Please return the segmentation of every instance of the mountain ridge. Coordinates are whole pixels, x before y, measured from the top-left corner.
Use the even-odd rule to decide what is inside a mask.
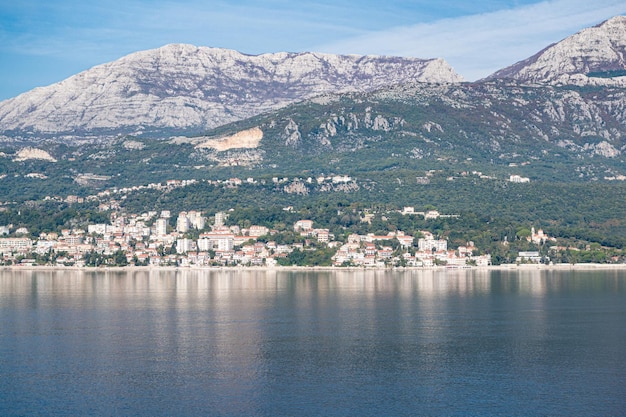
[[[243,148],[224,151],[197,149],[188,157],[197,162],[216,164],[220,166],[274,167],[294,171],[298,166],[304,170],[329,169],[329,162],[350,172],[374,169],[379,165],[407,169],[429,166],[433,170],[449,161],[462,164],[467,159],[475,169],[501,169],[508,164],[537,165],[556,170],[551,175],[566,178],[603,178],[604,172],[619,176],[626,175],[623,164],[626,153],[626,136],[623,127],[626,123],[626,90],[617,87],[582,89],[577,86],[530,86],[515,82],[493,81],[474,84],[425,85],[417,83],[369,93],[345,95],[337,98],[311,100],[292,105],[277,112],[259,116],[223,127],[195,140],[216,140],[252,129],[261,129],[263,138],[254,150]]]
[[[87,132],[101,129],[134,131],[148,127],[208,129],[282,107],[288,104],[324,93],[367,91],[398,83],[410,81],[435,82],[459,82],[463,79],[442,59],[428,59],[308,53],[282,53],[255,55],[246,55],[236,51],[218,48],[198,47],[186,44],[171,44],[157,49],[136,52],[109,63],[96,66],[55,84],[35,89],[0,103],[0,130],[49,134]]]
[[[609,77],[602,80],[592,79],[589,75],[595,72],[606,73],[617,70],[626,70],[626,16],[616,16],[590,28],[586,28],[558,42],[552,44],[530,57],[500,70],[485,78],[484,80],[505,79],[511,79],[519,82],[588,85],[611,85],[626,86],[626,79],[622,77]]]
[[[433,155],[442,152],[431,145],[440,142],[472,154],[479,148],[488,156],[500,147],[513,154],[525,148],[524,142],[532,143],[540,151],[555,155],[565,149],[572,158],[607,158],[617,160],[609,165],[618,166],[626,150],[625,87],[626,73],[626,16],[617,16],[594,27],[586,29],[544,49],[531,57],[475,83],[465,83],[444,60],[314,53],[276,53],[248,55],[232,50],[177,44],[135,53],[85,71],[51,86],[37,89],[0,104],[0,137],[6,144],[12,141],[33,142],[48,139],[69,145],[88,142],[106,144],[125,135],[153,140],[179,136],[232,136],[238,133],[236,124],[254,117],[266,121],[261,138],[254,148],[237,152],[234,139],[225,153],[215,149],[195,152],[193,156],[222,165],[233,159],[256,166],[284,148],[292,159],[311,152],[357,151],[369,142],[368,146],[405,146],[396,134],[403,122],[411,127],[405,137],[422,137]],[[387,101],[404,102],[408,110],[369,115],[364,107],[359,116],[332,104],[345,100],[355,109],[362,102]],[[304,126],[298,114],[314,105],[323,108],[332,118],[313,113]],[[422,131],[422,125],[446,130],[446,135],[431,138]],[[268,120],[280,120],[279,113],[285,115],[282,131],[270,128]],[[305,104],[289,116],[290,107],[297,103]],[[430,120],[421,120],[419,112],[430,115]],[[407,122],[408,118],[420,119],[417,125]],[[258,128],[252,121],[246,128]],[[608,47],[614,54],[605,53]],[[221,133],[214,129],[224,127]]]

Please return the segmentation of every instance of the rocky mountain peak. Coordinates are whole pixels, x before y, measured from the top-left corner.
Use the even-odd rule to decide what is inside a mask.
[[[617,16],[593,27],[585,29],[559,42],[549,46],[533,56],[501,70],[486,79],[512,79],[523,82],[536,83],[581,84],[626,85],[623,77],[626,73],[626,16]]]
[[[171,44],[157,49],[138,52],[80,73],[56,84],[36,89],[0,103],[0,132],[28,132],[48,134],[84,134],[97,131],[132,132],[146,128],[185,130],[203,130],[280,108],[292,103],[326,93],[363,92],[405,82],[452,83],[463,81],[445,61],[439,59],[429,60],[411,58],[324,54],[316,53],[279,53],[256,55],[247,55],[232,50],[194,46],[185,44]]]

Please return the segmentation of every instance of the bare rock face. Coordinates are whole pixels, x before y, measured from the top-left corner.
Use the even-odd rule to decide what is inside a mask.
[[[549,46],[532,57],[496,72],[486,79],[512,79],[523,82],[532,83],[546,83],[561,84],[626,86],[626,20],[626,16],[617,16],[597,26],[585,29],[555,44]]]
[[[202,143],[196,146],[196,148],[210,148],[219,151],[224,151],[232,149],[253,149],[258,147],[260,142],[263,137],[263,131],[258,127],[250,129],[236,133],[236,134],[224,137],[212,139],[208,139]]]
[[[251,56],[234,51],[181,44],[171,44],[158,49],[134,53],[113,62],[94,67],[56,84],[36,89],[0,103],[0,133],[16,132],[23,135],[50,134],[78,135],[104,131],[115,131],[126,133],[148,129],[199,130],[211,128],[283,107],[289,104],[326,93],[362,92],[404,82],[455,83],[463,79],[442,59],[427,60],[408,58],[363,56],[343,56],[313,53],[280,53]]]
[[[43,160],[51,162],[57,162],[57,160],[51,156],[48,152],[37,148],[28,147],[20,150],[15,156],[14,161],[23,161],[35,159],[36,160]]]

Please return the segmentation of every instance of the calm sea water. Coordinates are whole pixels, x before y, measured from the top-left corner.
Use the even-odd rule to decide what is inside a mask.
[[[0,271],[0,416],[62,415],[159,416],[206,415],[329,416],[404,415],[611,416],[626,415],[626,271],[462,271],[280,272],[246,271],[58,272]]]

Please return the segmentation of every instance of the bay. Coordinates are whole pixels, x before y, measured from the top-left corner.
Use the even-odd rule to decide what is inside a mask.
[[[351,271],[183,270],[158,271],[0,270],[0,416],[136,415],[141,416],[204,415],[301,415],[305,416],[424,415],[464,416],[469,415],[582,415],[609,416],[626,415],[626,270],[471,270]]]

